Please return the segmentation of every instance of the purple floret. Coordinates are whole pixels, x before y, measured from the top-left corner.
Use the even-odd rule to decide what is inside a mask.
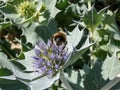
[[[56,72],[56,70],[57,72],[62,65],[63,67],[63,65],[68,58],[69,54],[68,55],[66,47],[60,46],[58,46],[54,44],[49,40],[48,41],[47,45],[43,40],[42,42],[42,40],[38,42],[37,45],[39,48],[40,49],[36,49],[35,47],[35,54],[32,58],[34,59],[33,64],[33,65],[38,72],[43,74],[46,73],[49,75],[55,74]]]

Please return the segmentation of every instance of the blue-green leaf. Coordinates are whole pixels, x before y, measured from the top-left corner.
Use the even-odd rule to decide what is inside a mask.
[[[88,29],[93,32],[102,22],[104,19],[104,15],[103,17],[104,13],[104,10],[105,12],[106,8],[102,9],[101,11],[97,12],[94,6],[93,6],[90,11],[88,11],[85,15],[84,14],[83,21]]]
[[[68,31],[69,35],[67,35],[67,42],[68,42],[67,46],[69,49],[69,51],[73,51],[73,47],[74,49],[78,44],[82,38],[84,34],[84,30],[82,30],[80,31],[78,27],[78,24],[73,30],[72,32],[69,32]]]
[[[83,89],[84,87],[82,84],[83,80],[81,75],[81,71],[79,70],[75,71],[73,70],[67,70],[66,74],[65,72],[66,79],[69,83],[70,85],[73,89],[74,90],[80,90],[78,89],[83,90],[85,89]],[[66,85],[65,84],[65,86],[66,86]]]
[[[29,85],[31,89],[32,90],[41,90],[46,89],[52,85],[55,81],[59,79],[59,74],[61,73],[57,73],[57,75],[53,77],[45,76],[36,80],[29,83]]]
[[[24,53],[25,57],[25,59],[21,60],[15,60],[20,63],[26,67],[25,71],[33,71],[33,67],[32,64],[33,62],[32,55],[34,55],[34,50],[30,50],[30,51]]]
[[[73,90],[73,89],[70,85],[65,76],[63,73],[64,72],[61,72],[60,77],[60,79],[64,85],[65,85],[66,89]]]
[[[7,57],[4,53],[0,52],[0,67],[5,68],[11,71],[12,72],[13,72],[13,68],[11,63]],[[14,76],[10,74],[11,75],[5,76],[0,76],[0,78],[5,79],[15,80],[16,79],[15,76]],[[6,71],[6,73],[7,73],[7,72]]]
[[[83,45],[80,49],[73,51],[73,53],[71,53],[71,55],[68,60],[63,67],[63,69],[64,69],[69,66],[76,62],[80,57],[84,52],[85,54],[85,50],[86,52],[92,44],[93,45],[94,44],[89,43],[89,37],[88,37]]]
[[[16,77],[13,75],[9,75],[11,76],[0,76],[1,79],[5,79],[12,80],[16,80]]]
[[[107,82],[107,80],[105,80],[102,78],[101,71],[102,71],[101,68],[102,63],[98,61],[96,61],[96,62],[93,67],[93,68],[89,70],[89,73],[85,76],[84,85],[85,88],[83,89],[88,90],[100,90]]]
[[[29,42],[33,44],[33,45],[37,42],[38,42],[39,39],[43,39],[46,43],[48,39],[50,39],[51,36],[53,36],[51,35],[57,31],[56,21],[55,23],[54,19],[53,19],[49,21],[47,26],[47,23],[46,25],[42,25],[42,26],[37,23],[33,22],[29,27],[25,28],[23,35],[25,35],[27,40],[27,42]]]
[[[54,18],[59,11],[56,7],[55,8],[56,2],[58,0],[41,0],[43,1],[43,5],[44,3],[47,9],[48,11],[49,9],[50,14],[50,18]]]
[[[102,73],[103,77],[105,80],[108,79],[112,80],[113,79],[120,73],[120,62],[116,55],[116,50],[110,58],[108,55],[104,62],[102,66]]]
[[[1,67],[6,68],[10,70],[13,70],[12,65],[7,57],[4,53],[0,52],[0,65]]]
[[[105,27],[104,28],[109,31],[110,35],[116,39],[119,40],[120,38],[120,32],[117,25],[115,18],[116,16],[116,12],[111,12],[113,11],[108,10],[106,17],[104,21],[105,22],[103,22]]]

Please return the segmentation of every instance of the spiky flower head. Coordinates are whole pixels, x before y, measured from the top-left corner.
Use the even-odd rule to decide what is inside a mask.
[[[47,44],[43,41],[39,41],[37,44],[38,48],[39,46],[38,50],[36,47],[35,50],[35,55],[33,57],[34,61],[33,62],[33,66],[37,72],[39,72],[41,74],[55,75],[59,70],[65,63],[68,58],[69,54],[67,51],[68,51],[67,48],[67,47],[62,46],[58,46],[54,44],[49,40]]]
[[[27,1],[26,0],[24,1],[19,4],[17,9],[16,9],[18,14],[22,17],[26,18],[26,19],[31,17],[35,14],[36,10],[35,4],[33,2]]]

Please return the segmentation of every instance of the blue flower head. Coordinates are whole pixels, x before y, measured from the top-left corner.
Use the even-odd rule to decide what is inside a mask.
[[[37,43],[38,49],[36,48],[34,49],[35,53],[34,57],[33,55],[34,62],[33,60],[33,65],[36,71],[40,73],[40,74],[55,75],[59,70],[65,63],[68,58],[69,54],[67,51],[68,51],[67,47],[63,46],[60,46],[56,45],[49,40],[48,41],[47,45],[42,39],[41,41],[40,41]]]

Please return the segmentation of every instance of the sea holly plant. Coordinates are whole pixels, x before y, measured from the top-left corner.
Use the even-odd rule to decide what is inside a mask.
[[[22,25],[26,24],[27,23],[36,22],[40,23],[42,22],[46,24],[48,20],[49,19],[53,18],[59,11],[59,10],[55,8],[55,6],[56,0],[51,0],[51,3],[48,3],[47,0],[35,0],[37,1],[33,0],[35,1],[25,0],[9,0],[11,1],[6,1],[6,6],[2,7],[0,11],[2,11],[5,15],[7,18],[11,19],[13,23],[17,25],[21,25],[21,27],[23,27]],[[52,10],[55,10],[53,13]]]
[[[67,39],[68,43],[66,46],[58,46],[55,44],[50,40],[46,43],[42,40],[38,41],[38,43],[36,44],[34,49],[30,51],[25,53],[25,59],[23,60],[9,60],[6,55],[1,52],[1,61],[0,63],[1,67],[6,68],[12,72],[12,74],[7,76],[1,76],[0,78],[9,79],[11,80],[10,76],[11,77],[13,77],[12,80],[17,80],[23,83],[29,87],[30,88],[34,90],[44,89],[50,87],[55,81],[59,79],[62,81],[66,88],[72,89],[71,87],[65,78],[64,73],[64,69],[71,65],[76,61],[80,58],[79,57],[93,44],[90,44],[88,38],[84,43],[80,43],[84,45],[79,49],[76,49],[77,44],[79,43],[81,39],[84,35],[83,30],[81,32],[78,27],[78,26],[71,32],[68,33],[70,34],[66,36],[71,37],[71,38]],[[75,41],[73,44],[74,47],[71,46],[73,45],[70,45],[71,39],[73,39],[73,41]],[[26,68],[25,69],[21,69],[19,66],[21,65]],[[76,35],[78,40],[75,40],[76,38],[75,39]],[[68,51],[69,49],[73,50],[72,51]],[[4,55],[7,58],[3,58]],[[76,34],[76,33],[80,33],[81,34]],[[70,48],[74,48],[75,49],[72,49]],[[17,67],[16,65],[17,62]]]
[[[119,0],[114,1],[112,0],[0,0],[0,90],[45,90],[59,90],[63,89],[72,90],[101,90],[109,86],[110,90],[119,90],[119,83],[115,85],[119,80],[118,78],[116,81],[116,77],[120,72],[120,61],[119,63],[120,55],[119,51],[120,47],[120,12],[119,8],[120,8]],[[64,32],[63,39],[60,32]],[[60,37],[55,38],[55,35],[61,35]],[[114,84],[109,85],[112,81]],[[62,43],[58,41],[62,41]]]

